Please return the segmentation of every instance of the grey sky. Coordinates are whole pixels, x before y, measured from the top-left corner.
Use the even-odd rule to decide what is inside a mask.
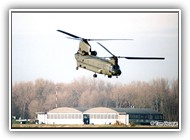
[[[116,55],[125,56],[147,56],[165,57],[165,61],[151,60],[133,60],[119,59],[119,63],[122,71],[121,75],[118,79],[114,78],[110,79],[103,75],[98,75],[98,79],[103,79],[112,82],[116,82],[127,83],[135,80],[146,81],[156,78],[161,78],[159,77],[167,78],[172,80],[178,77],[178,13],[99,13],[39,13],[12,13],[12,78],[13,82],[26,81],[33,81],[39,78],[42,78],[56,82],[69,82],[83,76],[92,78],[93,72],[81,69],[76,72],[76,63],[74,55],[78,48],[79,42],[65,38],[67,36],[56,31],[58,29],[86,38],[131,38],[135,40],[131,41],[103,41],[100,43],[107,47],[110,51]],[[92,49],[97,51],[99,56],[111,56],[105,50],[96,44],[96,42],[90,42]]]

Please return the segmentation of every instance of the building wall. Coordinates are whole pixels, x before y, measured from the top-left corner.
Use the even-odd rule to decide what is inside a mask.
[[[150,124],[151,121],[158,121],[162,122],[163,120],[163,114],[139,114],[135,113],[137,114],[130,114],[129,116],[129,120],[131,124]]]
[[[87,114],[88,116],[89,114],[89,124],[112,124],[116,123],[116,122],[118,118],[118,114],[116,113],[84,113],[83,115]]]
[[[87,114],[89,116],[88,122],[89,121],[87,124],[89,123],[90,124],[114,124],[118,122],[121,124],[125,124],[128,125],[129,123],[129,117],[128,113],[127,115],[120,115],[117,113],[90,113],[86,114],[86,115],[84,114],[86,116]]]
[[[118,120],[120,123],[124,124],[129,125],[129,115],[127,114],[125,115],[119,115]]]
[[[82,113],[48,113],[47,116],[47,124],[83,124],[83,120]]]
[[[83,120],[81,119],[48,119],[47,122],[47,124],[83,124]]]
[[[90,124],[115,124],[116,123],[116,119],[90,119]]]
[[[81,113],[49,113],[45,114],[46,113],[42,114],[38,114],[37,119],[38,117],[38,123],[41,124],[84,124],[84,116],[85,114]],[[129,125],[129,119],[128,115],[120,115],[117,113],[87,113],[88,117],[89,117],[86,123],[89,124],[115,124],[118,120],[121,123]]]
[[[39,114],[37,114],[38,122],[38,124],[47,124],[47,114],[43,113]]]
[[[106,108],[98,108],[94,108],[94,109],[83,112],[80,112],[75,110],[69,109],[69,113],[67,108],[66,112],[65,110],[61,110],[60,112],[56,112],[56,113],[51,111],[46,114],[47,113],[41,113],[37,114],[38,122],[40,124],[44,123],[47,124],[114,124],[117,122],[124,124],[129,125],[129,123],[134,124],[150,124],[150,121],[155,120],[159,121],[163,121],[163,114],[156,114],[144,113],[146,114],[138,113],[129,113],[127,114],[110,110]],[[96,113],[99,112],[100,110],[100,113]]]

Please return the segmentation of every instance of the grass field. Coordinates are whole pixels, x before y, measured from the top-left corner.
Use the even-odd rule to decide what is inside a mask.
[[[153,126],[137,125],[133,126],[121,125],[66,125],[50,124],[13,124],[12,127],[12,129],[178,129],[178,127],[159,126]]]

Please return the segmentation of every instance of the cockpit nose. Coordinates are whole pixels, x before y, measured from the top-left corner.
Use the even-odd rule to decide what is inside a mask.
[[[118,75],[117,76],[121,75],[121,70],[119,69],[115,70],[114,71],[114,75]]]
[[[121,75],[121,71],[118,65],[115,65],[111,67],[111,70],[112,74],[117,76]]]
[[[117,75],[121,75],[121,71],[120,68],[117,72]]]

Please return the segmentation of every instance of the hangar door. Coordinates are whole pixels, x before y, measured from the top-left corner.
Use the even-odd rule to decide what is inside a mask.
[[[90,119],[89,114],[83,114],[83,120],[84,124],[90,124]]]

